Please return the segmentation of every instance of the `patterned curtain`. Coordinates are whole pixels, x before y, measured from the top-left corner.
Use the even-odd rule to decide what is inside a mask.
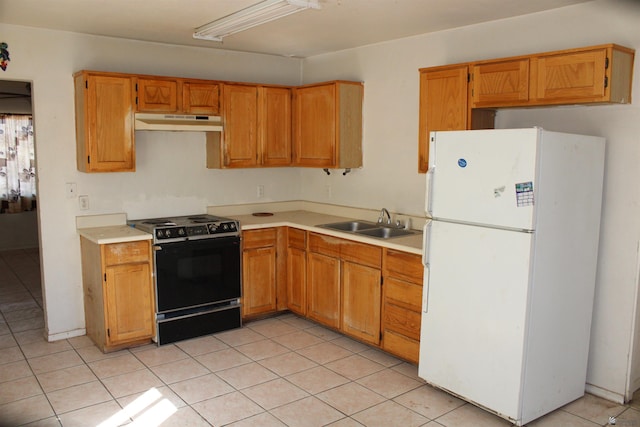
[[[1,204],[0,213],[15,213],[34,209],[36,192],[34,143],[32,119],[31,115],[0,115],[0,200]]]

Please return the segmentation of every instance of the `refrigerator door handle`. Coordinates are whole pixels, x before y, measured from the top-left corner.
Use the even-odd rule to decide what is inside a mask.
[[[432,217],[432,207],[433,181],[434,176],[435,172],[435,167],[430,167],[426,174],[426,198],[425,196],[426,203],[425,210],[428,216]]]
[[[429,253],[430,232],[431,228],[431,221],[427,221],[423,228],[423,248],[422,261],[424,268],[423,290],[422,303],[422,310],[424,313],[428,313],[428,300],[430,272]]]

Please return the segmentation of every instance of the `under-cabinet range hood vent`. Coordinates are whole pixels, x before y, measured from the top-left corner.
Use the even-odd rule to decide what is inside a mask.
[[[141,113],[135,113],[135,130],[183,131],[193,131],[208,132],[212,131],[219,132],[223,130],[221,117],[217,116],[194,115],[159,114]]]

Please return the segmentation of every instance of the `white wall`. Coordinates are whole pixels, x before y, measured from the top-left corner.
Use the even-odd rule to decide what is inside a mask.
[[[38,248],[38,224],[36,210],[17,213],[7,214],[0,215],[0,236],[3,236],[0,240],[0,250],[7,250],[31,248]]]
[[[424,176],[417,173],[418,107],[419,85],[418,68],[608,43],[616,43],[640,50],[640,32],[636,29],[640,18],[640,2],[601,0],[541,13],[409,38],[305,59],[303,77],[304,83],[337,78],[365,81],[364,168],[348,176],[327,177],[316,171],[302,171],[303,189],[313,200],[326,201],[325,186],[331,183],[333,190],[333,203],[373,208],[387,207],[394,210],[417,214],[423,212]],[[637,165],[640,155],[640,68],[636,66],[634,78],[634,105],[585,107],[564,107],[499,112],[497,127],[519,127],[537,125],[560,131],[579,132],[605,136],[608,142],[601,244],[588,379],[590,390],[620,401],[635,386],[628,384],[640,377],[640,357],[631,362],[629,356],[633,342],[638,281],[638,247],[640,239],[640,199],[639,195],[640,169]]]
[[[79,242],[74,219],[79,215],[104,213],[127,212],[131,218],[205,212],[205,206],[255,201],[255,187],[259,182],[265,186],[265,200],[286,200],[300,198],[299,180],[290,178],[295,171],[275,170],[222,171],[205,169],[205,140],[203,134],[164,133],[137,135],[137,169],[136,173],[88,174],[77,172],[75,164],[75,137],[73,72],[83,69],[285,84],[298,84],[300,79],[300,60],[296,59],[165,45],[36,29],[0,24],[1,41],[8,43],[11,61],[1,77],[8,80],[33,81],[33,93],[44,296],[46,308],[46,333],[50,340],[82,333],[84,327]],[[79,211],[77,199],[67,199],[64,191],[66,182],[77,182],[78,193],[90,196],[90,211]]]

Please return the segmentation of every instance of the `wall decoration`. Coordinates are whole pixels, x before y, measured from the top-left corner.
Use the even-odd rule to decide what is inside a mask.
[[[4,71],[6,71],[6,69],[10,60],[8,48],[8,44],[4,42],[0,43],[0,68]]]

